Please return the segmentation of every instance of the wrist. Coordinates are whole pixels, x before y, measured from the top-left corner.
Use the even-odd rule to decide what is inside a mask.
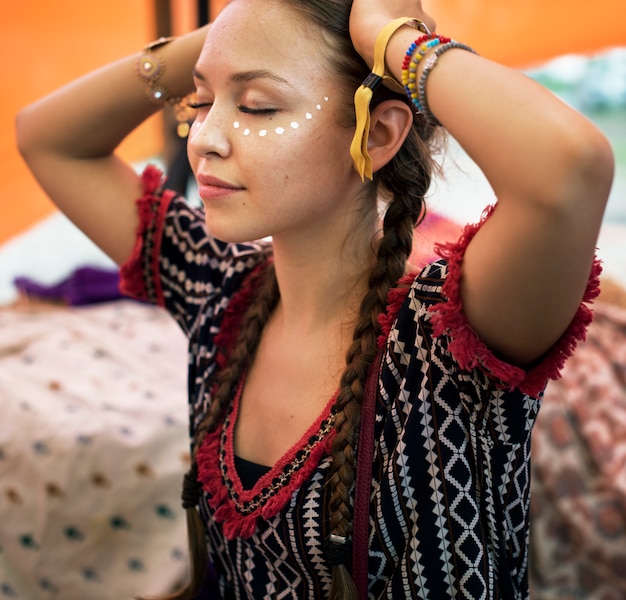
[[[418,39],[428,35],[409,26],[404,26],[397,30],[390,39],[385,56],[385,61],[387,69],[387,73],[400,83],[401,80],[403,62],[408,49]]]
[[[169,106],[173,107],[177,124],[177,132],[180,137],[185,138],[189,131],[189,123],[193,116],[193,110],[189,107],[194,86],[192,75],[193,66],[199,56],[208,26],[181,37],[162,37],[146,45],[136,59],[136,72],[144,87],[144,94],[151,103],[162,107]]]
[[[392,17],[387,17],[383,20],[377,18],[375,22],[369,27],[363,27],[363,30],[368,34],[361,37],[354,35],[352,41],[356,51],[364,60],[370,69],[373,68],[375,57],[376,44],[383,30],[391,23],[399,19]],[[416,17],[406,17],[407,21],[399,25],[392,33],[388,40],[385,52],[385,61],[386,63],[389,46],[399,37],[404,33],[407,40],[414,38],[420,34],[428,34],[432,31],[425,22]],[[406,45],[402,46],[402,53],[406,50],[409,41]],[[371,32],[376,32],[373,36]]]
[[[426,122],[434,126],[441,125],[430,109],[426,92],[426,85],[431,71],[435,68],[441,55],[453,49],[461,49],[475,54],[473,49],[466,45],[442,36],[432,34],[423,36],[410,45],[406,52],[402,65],[402,85],[416,112],[422,115]]]

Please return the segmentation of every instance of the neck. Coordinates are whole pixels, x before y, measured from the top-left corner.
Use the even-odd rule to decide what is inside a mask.
[[[349,325],[351,330],[358,312],[362,297],[366,293],[369,273],[375,261],[375,255],[372,245],[373,233],[371,229],[366,233],[355,233],[354,237],[361,235],[363,240],[351,239],[349,243],[333,244],[332,237],[309,247],[300,240],[297,245],[288,243],[282,238],[274,239],[274,257],[277,279],[280,291],[280,303],[279,312],[284,326],[289,330],[303,334],[339,324]]]

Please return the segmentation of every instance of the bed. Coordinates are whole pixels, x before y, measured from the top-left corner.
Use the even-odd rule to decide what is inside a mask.
[[[561,379],[549,382],[533,434],[532,451],[531,531],[531,579],[533,600],[551,600],[565,598],[583,598],[587,600],[623,600],[626,596],[626,292],[609,283],[605,286],[604,299],[596,304],[594,321],[588,332],[587,339],[565,366]]]
[[[177,326],[162,310],[127,299],[72,307],[34,301],[14,303],[0,310],[0,580],[0,598],[128,600],[140,593],[166,593],[185,577],[187,554],[185,518],[179,501],[182,477],[189,463],[186,404],[186,341]]]

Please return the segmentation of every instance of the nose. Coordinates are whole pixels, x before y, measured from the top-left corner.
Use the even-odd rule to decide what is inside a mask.
[[[198,112],[194,121],[190,129],[188,140],[188,149],[198,156],[216,155],[224,158],[230,154],[231,148],[227,121],[226,117],[218,106],[214,103],[210,108],[206,109],[201,108]]]

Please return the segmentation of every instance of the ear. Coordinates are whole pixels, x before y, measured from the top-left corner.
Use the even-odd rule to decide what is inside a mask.
[[[384,100],[371,111],[370,128],[368,143],[368,152],[372,161],[372,169],[374,173],[388,163],[399,150],[413,124],[413,115],[409,106],[401,100]]]

